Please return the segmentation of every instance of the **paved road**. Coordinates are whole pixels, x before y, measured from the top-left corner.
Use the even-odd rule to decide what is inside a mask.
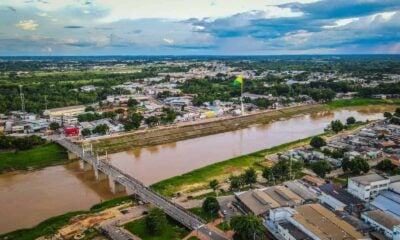
[[[53,138],[54,141],[76,155],[80,158],[89,163],[96,169],[106,174],[119,183],[132,190],[136,194],[145,202],[151,203],[158,207],[163,209],[165,213],[190,229],[206,233],[211,239],[222,240],[227,238],[207,227],[202,219],[187,210],[181,206],[172,202],[168,199],[150,189],[138,180],[124,173],[119,169],[97,158],[89,152],[84,152],[82,148],[64,138]],[[119,239],[124,240],[131,239],[121,231],[113,231],[113,235],[109,234],[112,239]]]

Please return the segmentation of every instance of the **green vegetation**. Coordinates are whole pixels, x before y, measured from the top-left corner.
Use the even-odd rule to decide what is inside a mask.
[[[332,167],[328,161],[324,160],[320,161],[318,161],[310,164],[310,167],[314,172],[315,173],[322,178],[324,178],[326,174],[328,174],[332,171]]]
[[[365,98],[357,98],[353,99],[349,99],[339,100],[332,101],[326,104],[331,108],[338,108],[349,107],[358,106],[377,105],[400,105],[400,100],[396,99],[396,100],[373,99]]]
[[[204,209],[200,207],[196,208],[193,208],[189,209],[189,211],[195,214],[207,222],[211,222],[219,218],[219,215],[217,214],[211,214],[208,212],[204,211]]]
[[[176,239],[183,239],[189,232],[187,229],[171,218],[167,216],[167,220],[165,225],[160,232],[159,232],[155,235],[152,234],[147,230],[145,217],[138,220],[136,220],[125,225],[125,229],[140,237],[141,239],[146,240],[153,240]]]
[[[173,177],[154,184],[151,187],[158,192],[166,196],[170,196],[179,191],[185,186],[195,184],[203,184],[207,185],[215,176],[228,177],[235,171],[243,170],[250,167],[255,167],[253,168],[261,170],[265,168],[257,163],[264,162],[265,155],[279,152],[293,148],[301,145],[308,144],[311,138],[311,137],[302,139],[263,150],[246,155],[237,157],[224,161],[209,165],[182,175]]]
[[[220,206],[216,198],[214,197],[207,197],[203,202],[202,207],[203,211],[210,214],[210,216],[218,216],[218,211],[220,210]]]
[[[364,158],[358,156],[352,159],[346,158],[344,158],[342,162],[342,166],[343,172],[347,173],[349,172],[353,174],[354,175],[359,175],[362,173],[367,173],[370,169],[370,167],[368,163]]]
[[[264,227],[261,219],[254,215],[250,214],[247,215],[237,216],[232,217],[230,221],[230,225],[235,232],[234,239],[242,240],[255,239],[266,239],[265,236],[265,227]]]
[[[326,145],[326,141],[321,137],[320,136],[316,136],[312,138],[310,142],[310,145],[315,148],[319,148]]]
[[[216,227],[225,232],[231,230],[231,228],[229,224],[230,223],[223,221],[225,222],[222,222],[216,225]]]
[[[12,152],[0,152],[0,173],[4,171],[21,170],[27,170],[31,168],[42,168],[47,166],[65,163],[67,159],[66,151],[58,145],[53,143],[47,143],[49,144],[42,145],[29,150]]]
[[[33,148],[33,147],[42,145],[46,143],[46,140],[40,137],[35,135],[23,137],[16,137],[0,135],[0,150],[2,149],[11,150],[15,149],[20,150],[27,150]]]
[[[56,233],[59,229],[67,224],[72,217],[83,214],[87,214],[99,212],[107,208],[116,206],[126,202],[132,198],[130,197],[121,197],[95,205],[93,210],[87,211],[81,211],[71,212],[58,216],[51,218],[46,220],[34,227],[29,229],[24,229],[18,230],[2,235],[0,235],[0,239],[8,239],[29,240],[33,240],[41,236],[47,236]]]

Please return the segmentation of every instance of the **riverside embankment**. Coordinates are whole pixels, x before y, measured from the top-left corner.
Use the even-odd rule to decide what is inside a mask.
[[[295,115],[319,112],[329,109],[328,105],[315,104],[317,105],[307,105],[287,108],[276,110],[270,110],[242,116],[230,117],[223,117],[216,119],[211,119],[198,122],[189,123],[185,123],[164,127],[157,128],[118,135],[100,138],[88,141],[92,143],[95,150],[103,152],[113,153],[128,149],[142,147],[151,146],[173,142],[215,134],[219,133],[232,131],[245,128],[255,124],[265,124],[276,120],[288,118]]]

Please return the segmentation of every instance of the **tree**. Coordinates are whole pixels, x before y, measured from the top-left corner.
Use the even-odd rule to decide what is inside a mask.
[[[175,111],[171,108],[163,108],[163,110],[162,110],[164,114],[161,118],[161,121],[164,123],[171,123],[175,121],[177,115]]]
[[[235,216],[231,218],[230,223],[230,225],[234,231],[235,232],[234,239],[242,240],[257,239],[265,239],[265,232],[263,224],[261,219],[256,216],[252,214],[247,215]]]
[[[358,175],[362,173],[367,173],[370,169],[368,162],[363,158],[361,157],[355,157],[351,162],[351,164],[350,168],[353,174],[357,174]]]
[[[203,210],[208,214],[212,215],[216,215],[220,209],[220,206],[216,198],[214,197],[207,197],[204,201],[202,205]]]
[[[312,170],[319,176],[323,178],[325,177],[325,175],[331,172],[332,168],[329,162],[324,160],[323,160],[321,161],[320,161],[313,163],[310,165]]]
[[[376,167],[377,169],[385,172],[389,172],[393,170],[395,166],[392,163],[390,159],[385,159],[383,160],[376,165]]]
[[[388,119],[392,118],[392,114],[389,112],[384,112],[384,116],[387,120]]]
[[[136,113],[132,113],[130,117],[130,122],[131,122],[134,129],[135,129],[139,128],[143,119],[143,117],[140,113],[134,112]]]
[[[59,129],[60,127],[59,123],[55,122],[51,122],[49,126],[51,130],[53,130],[54,131]]]
[[[343,158],[341,165],[343,172],[346,172],[350,170],[351,166],[351,161],[348,157],[344,157],[346,158]]]
[[[218,180],[215,179],[209,182],[209,184],[210,188],[214,190],[212,191],[216,191],[218,189],[219,185],[219,184]]]
[[[400,117],[400,108],[398,108],[400,107],[396,108],[394,115],[395,116]]]
[[[268,181],[272,178],[274,177],[273,174],[272,168],[268,167],[266,167],[263,169],[262,176],[262,177],[268,180]]]
[[[241,188],[243,184],[243,180],[242,180],[241,176],[231,176],[230,179],[230,190],[237,190]]]
[[[87,136],[91,135],[91,133],[92,133],[90,129],[85,128],[85,130],[84,128],[81,132],[82,136],[86,137]]]
[[[257,174],[254,168],[248,168],[250,169],[246,169],[242,177],[243,177],[243,180],[245,184],[250,185],[251,188],[252,184],[256,183],[257,181]]]
[[[341,131],[345,128],[344,127],[343,123],[339,120],[335,120],[333,121],[332,121],[330,125],[331,125],[331,129],[335,132],[336,132],[336,133]]]
[[[88,107],[85,107],[85,112],[94,112],[95,111],[94,107],[90,106],[86,106]]]
[[[355,118],[351,116],[352,117],[347,118],[346,123],[348,124],[346,125],[351,125],[356,123],[356,119]]]
[[[146,215],[144,219],[147,230],[150,234],[156,234],[162,232],[167,222],[166,216],[162,209],[158,208],[153,208],[151,209],[150,209],[148,214]]]
[[[134,107],[138,105],[140,103],[135,99],[129,98],[129,99],[127,103],[129,107]]]
[[[96,133],[101,135],[105,135],[109,129],[108,125],[104,124],[99,124],[101,125],[97,125],[93,130],[93,133]]]
[[[368,172],[370,168],[368,162],[363,158],[358,156],[351,160],[348,158],[344,158],[342,161],[342,168],[344,172],[348,172],[349,171],[354,174],[358,175],[362,173],[366,173]]]
[[[152,127],[158,124],[159,124],[159,118],[156,116],[151,116],[145,119],[145,123],[150,127]]]
[[[120,108],[118,109],[117,110],[116,108],[115,113],[120,114],[122,114],[126,111],[124,109]]]
[[[319,148],[326,145],[326,141],[321,137],[320,136],[316,136],[312,138],[310,142],[310,145],[315,148]]]

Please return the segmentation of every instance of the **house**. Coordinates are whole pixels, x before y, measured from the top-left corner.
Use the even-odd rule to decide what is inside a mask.
[[[382,191],[371,203],[372,206],[383,211],[383,212],[387,213],[400,220],[400,191],[396,192],[395,186],[391,184],[392,188],[388,190]],[[398,183],[393,183],[396,184]]]
[[[395,218],[392,216],[378,209],[368,211],[361,214],[361,219],[362,219],[376,230],[382,233],[387,237],[390,239],[392,239],[396,240],[400,239],[400,220]]]
[[[83,92],[89,92],[97,90],[95,89],[97,88],[93,85],[88,85],[80,87],[80,90]]]
[[[375,173],[351,178],[348,179],[348,186],[347,191],[358,198],[364,201],[370,201],[375,197],[382,191],[388,189],[390,181],[390,179],[386,178]]]

